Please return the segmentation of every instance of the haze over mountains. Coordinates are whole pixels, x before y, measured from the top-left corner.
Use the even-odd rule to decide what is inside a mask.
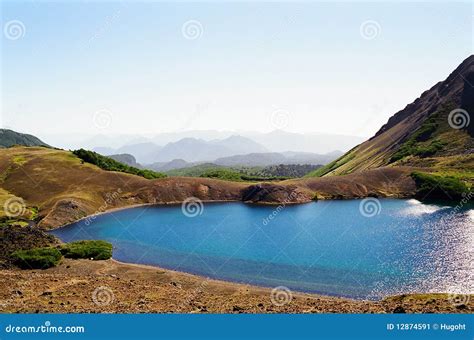
[[[301,152],[327,153],[336,150],[347,151],[354,146],[364,141],[365,137],[349,135],[343,135],[331,133],[297,133],[280,130],[275,130],[268,133],[264,133],[248,131],[228,131],[206,130],[190,130],[186,131],[167,133],[158,133],[154,135],[122,134],[111,134],[106,132],[96,135],[84,135],[71,133],[43,134],[38,132],[37,136],[47,141],[51,144],[64,149],[75,149],[83,147],[88,149],[107,148],[110,153],[112,151],[120,153],[119,149],[125,146],[146,143],[152,143],[158,146],[164,146],[169,143],[173,143],[185,138],[190,138],[201,139],[207,141],[225,139],[232,136],[239,136],[248,138],[260,144],[269,151],[274,152],[296,151]]]
[[[229,164],[243,163],[248,165],[290,164],[294,162],[301,164],[324,164],[342,154],[339,150],[347,150],[354,145],[361,142],[362,138],[353,136],[333,135],[300,134],[277,130],[267,134],[252,133],[252,137],[234,134],[223,138],[204,139],[199,137],[227,135],[227,132],[209,131],[200,131],[172,134],[159,135],[148,139],[141,138],[117,148],[102,146],[89,148],[103,155],[132,154],[138,163],[145,164],[166,163],[175,160],[181,160],[188,163],[205,162],[214,162],[218,159],[220,163]],[[163,141],[189,135],[198,137],[186,137],[160,145],[154,141]],[[111,140],[104,139],[103,144]],[[225,159],[233,156],[237,157],[233,159]],[[263,160],[258,162],[259,157]]]
[[[290,151],[323,154],[337,150],[346,151],[367,139],[359,136],[342,135],[325,133],[297,133],[278,130],[266,133],[243,131],[191,130],[171,133],[160,133],[155,135],[115,134],[104,133],[96,135],[84,135],[72,133],[68,134],[58,132],[57,134],[36,134],[41,138],[54,146],[66,149],[74,149],[83,148],[96,151],[101,154],[107,155],[128,153],[134,155],[139,163],[151,163],[161,161],[166,158],[155,159],[154,156],[158,154],[161,148],[170,143],[175,143],[187,138],[191,138],[208,142],[215,140],[224,140],[234,136],[246,138],[259,145],[258,149],[237,150],[239,153],[232,153],[215,156],[217,147],[214,147],[213,156],[207,160],[239,154],[267,152],[283,152]],[[166,160],[183,158],[177,155]],[[227,141],[227,147],[231,144],[232,139]],[[242,138],[238,143],[243,143]]]
[[[338,151],[334,151],[326,154],[320,154],[300,152],[293,152],[276,153],[252,153],[219,158],[214,161],[215,164],[225,166],[237,166],[241,165],[252,166],[264,166],[282,164],[307,164],[318,165],[325,164],[333,160],[342,155],[342,152]]]

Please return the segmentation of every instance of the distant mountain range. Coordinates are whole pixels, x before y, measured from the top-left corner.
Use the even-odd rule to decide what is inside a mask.
[[[20,133],[7,129],[0,129],[0,147],[10,147],[15,145],[28,146],[43,146],[50,147],[48,145],[38,138],[32,135]]]
[[[213,163],[224,166],[265,166],[283,164],[300,164],[323,165],[337,158],[343,154],[341,151],[336,151],[326,154],[321,154],[302,152],[265,153],[253,153],[242,155],[237,155],[226,157],[216,159]]]
[[[202,139],[192,138],[184,138],[176,142],[169,143],[162,147],[152,143],[142,143],[130,145],[126,145],[118,149],[106,148],[100,147],[93,150],[104,155],[120,154],[127,153],[133,155],[139,163],[145,164],[160,163],[165,163],[177,159],[181,159],[187,162],[201,162],[212,161],[218,158],[232,155],[249,153],[254,152],[267,152],[266,148],[250,139],[240,136],[231,136],[224,139],[217,139],[206,141]]]
[[[124,164],[134,167],[141,168],[141,165],[137,163],[137,162],[134,156],[130,154],[115,154],[117,155],[112,155],[108,156],[108,157],[113,159]]]
[[[83,135],[75,133],[63,134],[59,133],[53,134],[40,134],[44,139],[59,147],[67,149],[83,148],[92,149],[99,147],[105,147],[116,150],[125,145],[131,145],[143,143],[151,143],[161,146],[178,141],[185,138],[192,138],[210,141],[215,139],[220,140],[236,135],[248,138],[264,146],[269,152],[282,152],[290,150],[301,152],[327,153],[333,150],[339,150],[346,151],[365,140],[365,138],[357,136],[325,133],[297,133],[280,130],[265,133],[250,131],[227,131],[205,130],[190,130],[180,132],[152,134],[121,134]]]
[[[343,153],[339,151],[321,155],[312,153],[287,152],[283,153],[252,153],[241,155],[237,155],[226,157],[218,158],[209,162],[188,162],[182,159],[176,159],[169,162],[159,162],[147,165],[143,166],[156,171],[164,172],[172,170],[188,168],[196,166],[201,166],[208,164],[213,167],[219,166],[224,167],[264,167],[276,165],[304,164],[309,165],[323,165],[334,160],[343,154]]]
[[[243,154],[254,152],[266,152],[267,150],[261,145],[247,138],[239,136],[231,136],[221,140],[216,140],[206,141],[201,139],[191,138],[186,138],[174,143],[168,143],[154,156],[155,162],[163,162],[170,161],[174,159],[182,159],[189,162],[207,161],[211,161],[221,157],[225,157],[230,155]]]
[[[69,149],[85,148],[106,155],[126,153],[133,154],[139,163],[150,164],[161,160],[153,159],[160,149],[170,143],[176,143],[187,138],[209,142],[216,140],[224,140],[234,136],[246,138],[256,143],[263,149],[245,150],[240,150],[236,153],[224,155],[220,157],[257,152],[285,152],[289,150],[299,152],[309,152],[322,154],[336,150],[348,151],[352,147],[364,141],[364,138],[355,136],[315,133],[296,133],[277,130],[267,133],[240,131],[191,130],[173,133],[163,133],[155,135],[122,135],[112,134],[91,136],[75,134],[40,134],[43,139],[58,147]],[[164,161],[168,161],[178,158],[186,158],[177,155]],[[232,144],[232,137],[227,143]]]
[[[130,154],[134,156],[139,163],[147,164],[148,163],[155,158],[162,148],[162,147],[155,144],[151,142],[146,142],[144,143],[139,143],[135,144],[125,145],[115,150],[113,153],[118,154]]]
[[[332,152],[319,154],[311,152],[300,152],[295,148],[308,147],[303,143],[311,137],[279,131],[268,134],[264,137],[260,136],[260,139],[276,146],[278,140],[281,145],[277,146],[283,150],[275,153],[261,143],[255,141],[251,138],[235,135],[222,139],[213,139],[208,141],[201,139],[188,137],[160,146],[152,142],[131,144],[115,149],[107,147],[98,147],[92,149],[105,156],[125,153],[133,155],[138,163],[156,168],[175,160],[180,160],[189,163],[217,162],[226,165],[255,165],[262,166],[278,164],[324,164],[340,156],[343,152],[330,150]],[[320,145],[327,145],[327,140],[320,138]],[[288,143],[287,149],[283,146]],[[291,152],[287,150],[297,150]]]

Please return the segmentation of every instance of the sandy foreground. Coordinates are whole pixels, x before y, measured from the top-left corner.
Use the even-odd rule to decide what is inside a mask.
[[[0,270],[0,312],[5,313],[191,313],[395,313],[399,312],[416,313],[472,313],[474,309],[474,296],[438,294],[404,295],[390,298],[377,302],[355,300],[284,291],[275,291],[271,289],[207,279],[199,276],[146,266],[121,263],[113,260],[99,261],[65,259],[58,267],[42,270]]]

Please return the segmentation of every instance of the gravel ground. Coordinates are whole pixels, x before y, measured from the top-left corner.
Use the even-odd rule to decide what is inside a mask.
[[[365,301],[281,291],[272,292],[271,289],[206,279],[198,276],[170,271],[148,266],[125,264],[113,260],[101,261],[77,260],[65,259],[58,267],[45,270],[26,270],[10,269],[0,270],[0,312],[7,313],[193,313],[401,313],[472,313],[474,309],[474,296],[452,296],[444,294],[403,295],[389,298],[379,302]]]

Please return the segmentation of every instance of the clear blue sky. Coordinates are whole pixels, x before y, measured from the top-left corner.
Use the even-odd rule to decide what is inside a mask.
[[[63,2],[48,3],[7,1],[2,4],[2,125],[29,133],[73,132],[94,133],[155,133],[191,129],[247,130],[270,131],[276,127],[299,132],[317,131],[370,136],[393,114],[447,75],[473,51],[472,3],[290,3],[187,3],[153,2],[149,3]],[[24,24],[24,35],[14,40],[6,38],[5,27],[13,19]],[[197,20],[202,28],[197,39],[187,39],[181,30],[188,20]],[[375,21],[375,38],[360,33],[361,25],[368,20]],[[284,126],[274,123],[275,112],[284,112]],[[97,123],[97,112],[106,112],[106,124]]]

